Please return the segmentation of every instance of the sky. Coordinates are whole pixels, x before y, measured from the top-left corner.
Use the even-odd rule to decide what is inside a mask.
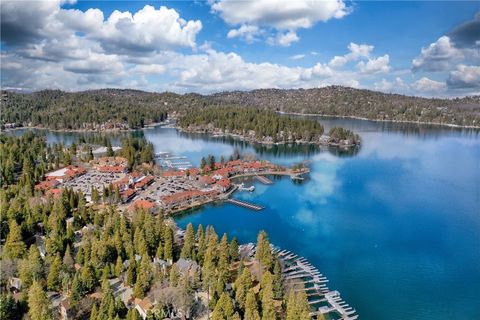
[[[159,1],[90,1],[56,0],[45,1],[1,0],[1,85],[3,89],[34,91],[44,89],[75,91],[103,88],[127,88],[159,92],[165,91],[206,93],[265,88],[309,88],[338,85],[388,92],[431,97],[452,97],[480,94],[480,1],[429,1],[259,0]]]

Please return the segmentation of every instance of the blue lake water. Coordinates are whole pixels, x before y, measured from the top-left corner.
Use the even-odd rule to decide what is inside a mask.
[[[255,241],[257,232],[263,229],[267,231],[273,243],[306,257],[330,280],[328,288],[339,290],[346,302],[356,309],[362,319],[436,319],[480,319],[480,132],[427,126],[405,125],[356,120],[319,118],[327,128],[338,125],[353,129],[361,135],[363,142],[361,149],[354,153],[339,152],[335,149],[317,150],[312,147],[263,147],[247,145],[234,140],[182,134],[173,129],[157,128],[144,130],[145,137],[154,143],[156,151],[171,151],[187,157],[197,165],[201,157],[208,154],[228,157],[235,148],[281,164],[291,164],[308,159],[312,171],[308,180],[298,185],[287,178],[275,180],[273,185],[267,186],[251,181],[257,187],[253,193],[237,193],[233,196],[266,206],[266,210],[255,212],[228,204],[208,206],[178,217],[176,222],[184,228],[190,221],[194,224],[213,225],[218,233],[227,232],[229,236],[237,236],[241,242]],[[49,141],[70,141],[72,135],[48,133]]]

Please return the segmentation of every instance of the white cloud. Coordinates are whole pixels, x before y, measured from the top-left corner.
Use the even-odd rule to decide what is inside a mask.
[[[163,6],[157,10],[151,6],[147,5],[133,15],[129,12],[120,12],[115,10],[105,22],[100,30],[91,36],[100,40],[104,48],[112,52],[144,51],[148,52],[169,49],[180,46],[187,47],[196,47],[195,41],[197,33],[202,29],[202,24],[199,20],[193,21],[194,20],[186,21],[180,17],[176,10],[167,8]]]
[[[227,34],[227,38],[236,38],[236,37],[245,39],[248,43],[252,43],[261,32],[257,26],[242,24],[239,29],[234,29],[230,30]]]
[[[195,47],[196,36],[203,27],[199,20],[186,21],[180,17],[177,11],[162,6],[158,9],[148,5],[135,13],[114,11],[105,22],[103,12],[97,9],[89,9],[84,12],[74,9],[64,9],[60,7],[61,1],[1,1],[1,18],[2,40],[9,46],[32,47],[39,44],[60,43],[68,37],[75,37],[95,41],[108,51],[112,53],[124,53],[128,52],[147,53],[179,47]]]
[[[384,54],[386,55],[376,58],[370,59],[365,63],[364,61],[360,61],[357,65],[358,68],[361,73],[366,74],[386,73],[390,71],[389,58],[389,54]]]
[[[294,40],[293,34],[285,33],[286,30],[293,32],[298,29],[305,28],[310,28],[318,22],[333,19],[340,19],[350,12],[351,8],[346,6],[343,0],[334,0],[312,1],[303,0],[289,1],[267,0],[246,1],[224,0],[213,0],[211,4],[212,11],[219,14],[226,23],[233,26],[246,25],[275,29],[280,35],[280,40],[272,43],[286,46],[299,39]]]
[[[368,58],[371,52],[374,48],[374,46],[365,44],[358,44],[351,42],[348,47],[350,51],[349,53],[343,56],[336,56],[330,60],[329,65],[334,68],[340,67],[344,66],[347,62],[351,61],[355,61],[361,58]]]
[[[281,33],[282,32],[277,33],[275,37],[272,37],[268,38],[268,43],[272,45],[277,45],[286,47],[291,45],[294,41],[295,42],[299,41],[299,37],[297,36],[296,32],[292,31],[287,31],[289,32]]]
[[[412,67],[413,71],[443,71],[448,69],[452,63],[462,60],[464,57],[463,53],[458,49],[454,47],[448,36],[441,36],[436,42],[432,43],[427,47],[421,49],[421,54],[412,61]]]
[[[415,90],[424,93],[431,93],[443,91],[447,88],[445,83],[432,80],[426,77],[422,77],[422,78],[412,83],[411,87]]]
[[[470,66],[459,64],[456,69],[451,71],[447,83],[449,88],[453,88],[457,89],[462,88],[480,88],[480,66]]]
[[[118,73],[123,71],[123,65],[117,55],[110,55],[94,53],[91,53],[87,59],[77,60],[65,63],[64,70],[76,73],[85,73],[89,74],[100,73]]]
[[[400,77],[397,77],[391,82],[383,78],[380,82],[375,82],[374,85],[374,89],[379,91],[388,92],[401,92],[408,88],[408,87],[405,83]]]
[[[167,69],[164,65],[154,64],[149,64],[145,65],[139,64],[128,70],[131,72],[137,73],[141,75],[150,74],[160,74],[165,73]]]
[[[295,54],[297,55],[290,56],[289,59],[294,60],[300,60],[304,58],[305,56],[305,54]]]

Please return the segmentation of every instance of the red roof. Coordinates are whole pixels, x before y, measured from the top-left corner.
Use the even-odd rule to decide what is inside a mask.
[[[147,185],[154,180],[153,176],[147,176],[145,177],[136,183],[134,185],[135,188],[142,188]]]
[[[229,167],[224,167],[226,168],[222,168],[215,171],[214,174],[217,174],[225,177],[229,175],[233,170],[233,168]]]
[[[222,179],[218,181],[217,184],[227,189],[231,186],[231,183],[229,179]]]
[[[208,176],[201,176],[199,179],[199,180],[201,183],[209,185],[214,183],[215,181],[212,177]]]
[[[47,190],[55,187],[61,183],[55,179],[50,179],[50,180],[39,182],[35,187],[36,190]]]
[[[226,165],[226,166],[231,167],[240,165],[244,162],[243,161],[239,159],[240,160],[235,160],[227,162]]]
[[[197,168],[191,167],[193,168],[188,169],[189,174],[192,175],[196,175],[200,174],[200,170]]]
[[[122,197],[123,198],[127,199],[134,195],[137,192],[133,189],[130,188],[125,190],[120,193]]]
[[[184,201],[192,198],[198,196],[206,194],[207,193],[197,190],[192,190],[188,191],[185,191],[166,196],[161,197],[162,202],[166,204],[174,203],[175,202]]]
[[[185,172],[183,171],[166,171],[162,173],[162,176],[165,177],[176,177],[185,176]]]
[[[129,211],[133,211],[136,209],[140,209],[149,210],[155,207],[155,203],[145,200],[136,200],[133,204],[129,206]]]

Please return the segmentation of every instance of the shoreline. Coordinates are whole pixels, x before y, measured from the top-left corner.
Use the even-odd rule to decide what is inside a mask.
[[[340,119],[351,119],[365,121],[418,125],[427,125],[439,127],[444,127],[458,129],[463,129],[480,130],[480,126],[450,124],[446,123],[431,122],[407,120],[376,119],[372,119],[358,116],[318,114],[310,113],[287,112],[279,111],[275,111],[275,113],[282,115],[329,118]],[[117,133],[130,132],[153,128],[164,125],[173,124],[169,122],[155,122],[157,123],[146,124],[143,128],[129,129],[119,129],[119,128],[103,130],[87,129],[56,129],[40,126],[26,126],[2,129],[0,133],[26,129],[48,130],[52,132],[69,133]],[[235,134],[221,134],[224,136],[230,136],[234,138],[241,138],[243,141],[256,143],[264,145],[285,145],[291,143],[306,144],[310,144],[322,146],[334,146],[336,145],[323,144],[312,142],[281,142],[273,143],[257,141],[251,141]],[[205,132],[193,132],[185,130],[175,125],[171,127],[183,132],[188,133],[197,133],[213,135],[213,133]],[[357,145],[345,146],[349,148]]]
[[[148,124],[141,128],[137,128],[133,129],[131,128],[127,129],[123,129],[117,128],[103,130],[89,129],[54,129],[46,127],[40,126],[23,126],[19,127],[2,129],[1,132],[7,132],[20,130],[25,129],[47,130],[52,132],[67,133],[121,133],[132,132],[152,128],[159,126],[165,125],[171,123],[165,122],[157,122],[155,123]]]
[[[326,143],[306,141],[300,140],[289,142],[272,142],[262,141],[255,139],[251,139],[246,137],[239,134],[229,133],[216,133],[212,132],[195,130],[188,130],[178,126],[173,127],[179,131],[184,133],[193,134],[205,134],[210,136],[214,138],[217,137],[228,137],[249,143],[257,144],[267,146],[274,146],[294,144],[303,145],[315,145],[321,147],[335,147],[347,149],[353,148],[362,146],[360,144],[348,144],[329,143],[331,142]]]
[[[328,115],[326,114],[316,114],[306,113],[288,112],[276,111],[276,113],[283,115],[303,116],[312,117],[323,117],[327,118],[328,117],[340,119],[353,119],[357,120],[379,122],[396,123],[400,123],[422,125],[428,125],[444,127],[466,129],[471,129],[480,130],[480,126],[462,125],[444,123],[432,122],[419,121],[405,120],[378,119],[371,119],[363,117],[355,116]]]

